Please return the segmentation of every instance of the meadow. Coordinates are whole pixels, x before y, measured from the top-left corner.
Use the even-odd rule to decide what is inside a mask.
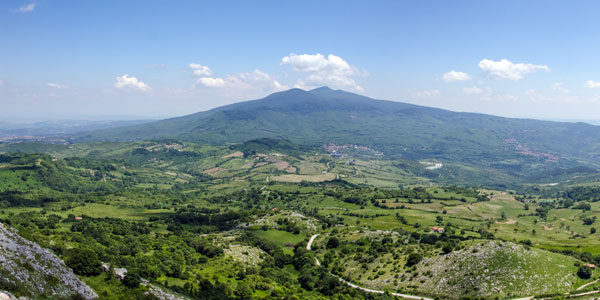
[[[578,291],[583,284],[595,282],[597,271],[587,266],[600,264],[600,240],[596,229],[600,206],[593,181],[547,186],[529,184],[518,190],[488,188],[481,186],[443,185],[423,176],[427,165],[403,163],[378,157],[334,157],[324,152],[251,145],[220,147],[170,141],[75,144],[42,154],[15,152],[0,154],[0,220],[17,229],[22,236],[50,249],[69,263],[84,254],[91,258],[85,267],[70,265],[79,276],[97,291],[102,299],[140,298],[149,286],[127,285],[99,269],[100,262],[127,269],[130,278],[142,278],[182,297],[218,299],[279,299],[287,295],[301,299],[386,299],[389,294],[374,294],[352,288],[340,282],[338,277],[365,288],[437,298],[504,298],[534,296],[549,297],[571,295],[600,288],[596,282]],[[305,250],[309,238],[317,234],[312,251]]]

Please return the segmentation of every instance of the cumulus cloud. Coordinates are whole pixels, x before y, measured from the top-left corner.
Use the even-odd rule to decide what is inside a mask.
[[[17,12],[26,13],[24,12],[29,12],[33,11],[36,5],[35,1],[26,5],[22,6],[15,10]]]
[[[319,53],[315,54],[291,54],[282,58],[281,65],[290,65],[294,71],[306,73],[309,75],[305,78],[298,80],[296,86],[302,88],[309,88],[321,85],[330,85],[336,87],[349,87],[359,91],[365,90],[351,77],[360,76],[368,76],[368,73],[352,66],[340,57],[329,53],[327,57]]]
[[[197,83],[208,87],[225,87],[226,83],[224,79],[220,78],[204,77],[202,77],[197,80]]]
[[[591,80],[589,80],[585,82],[584,86],[588,88],[600,88],[600,82],[595,81]]]
[[[257,69],[251,72],[246,72],[230,75],[222,78],[216,77],[211,77],[212,73],[208,67],[195,64],[190,64],[190,67],[195,75],[201,76],[196,82],[197,85],[213,88],[228,88],[237,91],[245,91],[258,90],[266,92],[280,91],[287,89],[287,86],[281,84],[269,74]],[[203,71],[201,72],[195,72],[197,71]]]
[[[493,78],[503,79],[518,80],[522,79],[524,75],[534,72],[538,70],[542,70],[548,72],[551,70],[547,65],[537,65],[525,63],[513,63],[506,59],[503,59],[499,61],[495,61],[487,59],[484,59],[479,62],[479,68],[489,76]]]
[[[152,88],[151,87],[145,83],[132,76],[131,77],[126,74],[115,78],[116,82],[114,86],[117,88],[124,89],[129,88],[138,90],[144,92],[148,91]]]
[[[565,87],[564,86],[562,82],[557,82],[553,84],[552,85],[552,89],[559,92],[564,93],[569,93],[569,90]]]
[[[460,72],[453,70],[452,70],[442,75],[442,77],[445,82],[464,81],[470,80],[471,78],[472,77],[468,74],[464,72]]]
[[[58,89],[64,89],[68,87],[65,85],[63,85],[55,83],[48,83],[47,86],[50,87]]]
[[[208,66],[204,66],[199,64],[191,63],[190,65],[189,63],[189,68],[192,69],[193,74],[197,76],[203,76],[207,77],[212,75],[212,71],[211,70]]]
[[[424,91],[420,91],[413,93],[414,96],[420,98],[433,98],[438,97],[442,94],[441,93],[439,90],[422,90]]]
[[[480,88],[476,87],[467,87],[463,88],[463,93],[469,95],[476,95],[483,94],[484,92],[484,90]]]

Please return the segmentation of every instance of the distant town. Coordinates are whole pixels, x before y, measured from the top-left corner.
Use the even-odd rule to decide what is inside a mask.
[[[74,142],[74,138],[70,136],[0,136],[0,143],[13,143],[36,142],[41,143],[60,144],[70,144]]]
[[[366,146],[354,144],[345,144],[341,145],[332,143],[330,143],[323,146],[327,152],[329,152],[332,156],[337,157],[342,155],[343,153],[353,151],[364,152],[365,154],[369,154],[378,156],[382,156],[384,154],[381,152]]]

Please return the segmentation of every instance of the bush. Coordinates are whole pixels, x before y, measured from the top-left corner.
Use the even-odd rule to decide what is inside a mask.
[[[422,255],[418,253],[412,252],[414,253],[410,253],[407,259],[406,266],[410,267],[411,266],[418,264],[422,259]]]
[[[140,286],[141,280],[140,276],[135,272],[128,272],[124,278],[123,280],[123,284],[128,287],[131,288],[136,288]]]
[[[72,269],[75,274],[86,276],[92,276],[97,275],[101,273],[101,264],[96,253],[93,250],[85,248],[75,248],[70,251],[71,252],[65,263]]]
[[[591,278],[592,274],[592,268],[589,268],[591,267],[585,265],[581,265],[578,269],[577,274],[580,278],[584,279],[588,279]]]
[[[327,247],[330,248],[337,248],[339,246],[339,242],[338,238],[334,237],[330,237],[327,243]]]
[[[453,245],[449,243],[445,243],[443,247],[442,248],[443,253],[446,254],[447,254],[453,251],[454,249]]]

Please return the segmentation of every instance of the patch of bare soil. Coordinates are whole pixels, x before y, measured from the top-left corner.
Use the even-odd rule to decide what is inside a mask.
[[[212,168],[204,171],[201,173],[208,174],[214,173],[220,171],[225,169],[223,169],[218,167],[214,167],[216,168]]]
[[[236,152],[229,154],[225,156],[222,157],[224,158],[239,157],[243,157],[244,155],[244,153],[239,151],[236,151]]]

